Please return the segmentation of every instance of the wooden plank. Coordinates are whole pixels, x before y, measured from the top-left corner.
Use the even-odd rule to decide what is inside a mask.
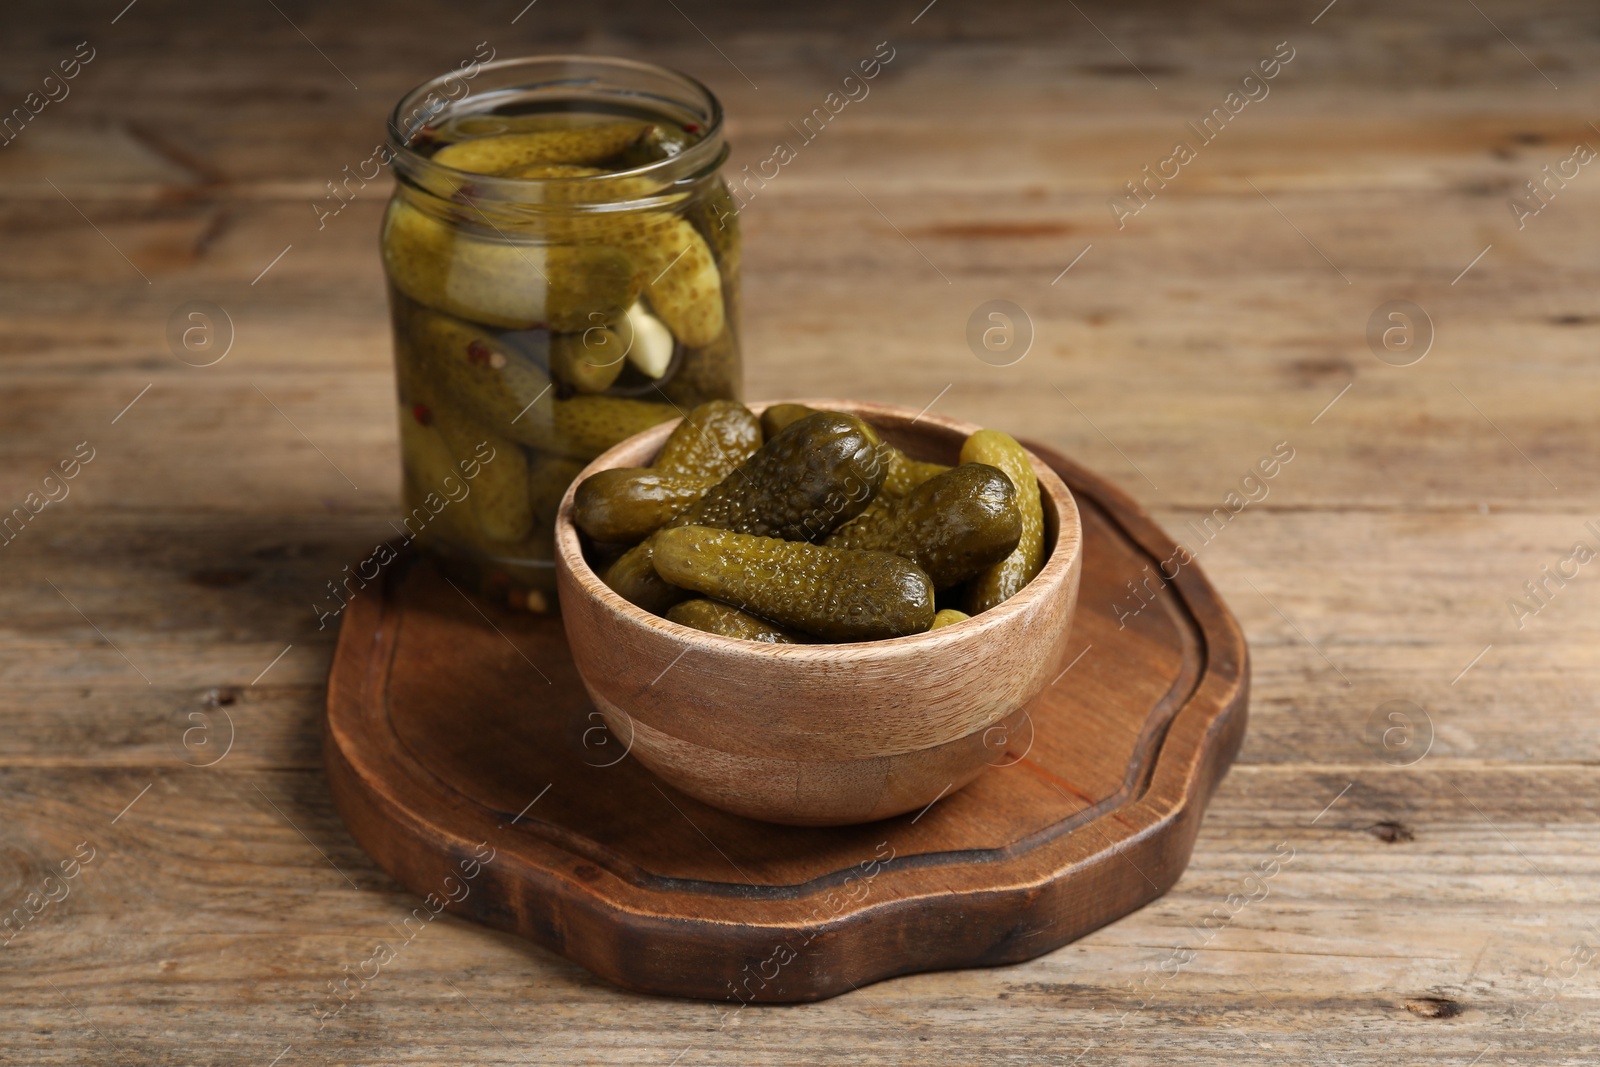
[[[597,1063],[695,1044],[697,1058],[733,1061],[745,1040],[801,1027],[820,1041],[843,1030],[885,1062],[906,1051],[907,1033],[938,1033],[944,1056],[1011,1044],[1038,1051],[1076,1036],[1074,1053],[1093,1037],[1108,1057],[1197,1041],[1216,1055],[1247,1054],[1274,1063],[1257,1042],[1295,1041],[1307,1012],[1341,1023],[1319,1031],[1331,1057],[1356,1052],[1363,1036],[1426,1040],[1416,1057],[1443,1065],[1492,1047],[1547,1063],[1536,1042],[1583,1041],[1596,991],[1576,982],[1522,1031],[1523,1018],[1543,1005],[1542,966],[1556,967],[1582,932],[1595,883],[1597,793],[1585,768],[1546,769],[1535,778],[1509,770],[1366,772],[1327,815],[1311,823],[1343,785],[1343,775],[1281,768],[1237,769],[1219,794],[1190,870],[1167,898],[1039,962],[994,970],[910,977],[805,1009],[747,1010],[725,1031],[718,1006],[632,998],[596,983],[554,956],[444,916],[427,926],[338,1021],[319,1032],[311,1009],[346,964],[356,966],[418,902],[377,872],[343,832],[318,771],[266,772],[225,765],[212,769],[112,770],[90,780],[73,770],[9,770],[6,817],[28,811],[26,883],[86,838],[100,850],[67,900],[46,910],[7,947],[31,980],[16,991],[16,1008],[53,1033],[34,1036],[47,1063],[94,1055],[97,1040],[42,981],[60,985],[108,1038],[155,1061],[192,1042],[217,1059],[277,1040],[331,1059],[371,1057],[360,1043],[376,1039],[426,1063],[429,1030],[443,1023],[465,1047],[510,1057],[512,1048],[594,1047]],[[1195,929],[1283,841],[1296,851],[1260,897],[1219,930]],[[1404,1006],[1429,996],[1460,1002],[1465,1012],[1451,1020],[1424,1020]],[[237,1021],[221,1028],[208,1013],[167,1015],[171,1007],[211,995]],[[1503,899],[1538,892],[1542,915],[1507,924]],[[1159,965],[1185,946],[1197,955],[1168,978]],[[1397,821],[1415,837],[1388,842],[1370,827]],[[453,982],[512,1039],[499,1037],[445,981]],[[155,785],[112,827],[107,822],[152,779]],[[1119,1018],[1150,996],[1152,1002],[1118,1030]]]

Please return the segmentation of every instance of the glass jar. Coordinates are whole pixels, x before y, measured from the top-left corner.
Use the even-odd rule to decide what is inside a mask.
[[[388,123],[396,189],[385,216],[381,238],[394,328],[406,533],[470,588],[505,603],[538,611],[554,605],[553,526],[556,507],[569,483],[589,460],[628,436],[716,398],[739,399],[741,380],[737,329],[740,240],[734,203],[719,171],[727,156],[719,101],[693,78],[654,65],[614,58],[552,56],[473,64],[419,86],[401,100]]]

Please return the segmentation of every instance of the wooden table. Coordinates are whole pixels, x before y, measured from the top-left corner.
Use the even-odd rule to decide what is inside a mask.
[[[1600,548],[1595,375],[1600,169],[1571,161],[1577,142],[1600,148],[1599,47],[1591,5],[1490,3],[1142,5],[817,4],[760,11],[719,4],[343,4],[33,3],[7,11],[2,107],[9,112],[75,51],[94,58],[0,150],[1,504],[66,490],[2,547],[0,893],[7,910],[56,894],[3,948],[0,1062],[21,1064],[766,1063],[1590,1063],[1597,1055],[1600,732],[1595,721],[1600,563],[1580,564],[1574,543]],[[726,101],[738,169],[761,159],[884,41],[891,62],[744,210],[748,395],[840,393],[934,409],[1048,441],[1118,480],[1191,546],[1245,623],[1256,658],[1251,731],[1174,892],[1127,919],[1026,966],[895,979],[818,1005],[745,1011],[623,994],[550,953],[447,917],[426,929],[338,1020],[319,1030],[314,1009],[415,903],[359,852],[330,808],[317,728],[334,634],[313,613],[327,583],[387,535],[398,505],[388,330],[375,238],[386,178],[319,223],[327,185],[369,158],[399,92],[474,53],[483,40],[500,55],[563,50],[639,55],[697,73]],[[975,358],[968,316],[994,298],[1026,310],[1034,342],[1020,362]],[[175,359],[167,335],[192,300],[224,308],[234,344],[209,368]],[[1372,319],[1391,300],[1420,305],[1438,337],[1418,363],[1424,320]],[[1258,63],[1293,52],[1247,103],[1227,96]],[[1269,483],[1240,483],[1276,447],[1295,456]],[[1508,203],[1549,164],[1545,202]],[[1261,861],[1291,851],[1275,877],[1242,889]],[[69,482],[44,482],[53,465],[93,452]],[[1210,143],[1191,130],[1216,107],[1227,122]],[[1144,200],[1107,205],[1150,166]]]

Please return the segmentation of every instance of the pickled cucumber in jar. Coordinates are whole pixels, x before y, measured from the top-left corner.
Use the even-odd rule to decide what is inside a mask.
[[[650,73],[649,93],[633,66],[589,59],[617,89],[561,92],[572,73],[542,60],[528,60],[525,81],[461,95],[419,86],[395,114],[408,139],[395,147],[396,189],[380,233],[394,328],[408,537],[451,563],[454,577],[506,604],[537,609],[553,603],[553,521],[556,502],[585,463],[614,444],[707,401],[738,399],[741,375],[736,316],[740,242],[734,201],[718,170],[724,156],[717,103],[699,86],[664,71]],[[681,99],[659,88],[663,75],[683,82]],[[459,500],[434,488],[448,476]],[[659,111],[639,106],[645,98],[661,102]],[[398,118],[415,99],[409,124]],[[496,79],[516,75],[497,64]],[[462,461],[478,464],[469,479]]]

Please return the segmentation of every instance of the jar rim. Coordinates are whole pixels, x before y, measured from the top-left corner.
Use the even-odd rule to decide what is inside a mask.
[[[466,75],[468,64],[422,82],[401,96],[387,120],[387,133],[397,175],[426,190],[472,187],[474,199],[514,203],[547,202],[546,191],[627,177],[641,180],[659,191],[654,194],[598,199],[582,205],[579,210],[598,210],[658,200],[673,186],[689,185],[718,170],[730,152],[724,140],[724,112],[720,101],[708,87],[689,74],[661,65],[627,58],[570,53],[512,57],[473,64],[475,72]],[[548,75],[494,88],[495,93],[560,87],[575,93],[599,85],[603,72],[630,74],[683,90],[685,95],[670,102],[693,114],[704,130],[696,142],[677,154],[630,169],[590,176],[550,178],[489,176],[440,164],[412,146],[417,132],[445,116],[464,113],[461,106],[487,93],[474,94],[468,80],[486,73],[547,69]],[[612,89],[596,94],[596,98],[626,98],[637,104],[652,98],[661,102],[660,117],[670,119],[667,96],[644,88],[629,96]],[[448,91],[450,82],[466,83],[465,95]]]

